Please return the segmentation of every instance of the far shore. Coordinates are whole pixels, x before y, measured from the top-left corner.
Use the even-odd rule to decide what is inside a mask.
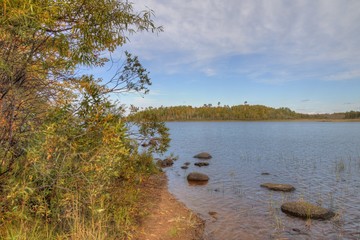
[[[164,122],[360,122],[360,119],[274,119],[270,120],[168,120]]]

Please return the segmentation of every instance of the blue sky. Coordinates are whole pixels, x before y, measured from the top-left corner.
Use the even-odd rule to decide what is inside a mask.
[[[183,105],[201,106],[205,104],[238,105],[246,101],[250,104],[259,104],[275,107],[288,107],[298,112],[311,113],[328,113],[355,110],[360,110],[360,0],[354,0],[182,0],[133,0],[135,9],[151,8],[155,13],[155,23],[164,27],[164,32],[158,34],[140,33],[129,36],[130,42],[112,54],[113,59],[120,59],[125,49],[138,56],[145,67],[150,71],[153,84],[148,95],[133,94],[120,96],[120,101],[127,104],[133,104],[141,107]],[[106,68],[91,70],[96,76],[106,78],[110,76],[112,71]]]

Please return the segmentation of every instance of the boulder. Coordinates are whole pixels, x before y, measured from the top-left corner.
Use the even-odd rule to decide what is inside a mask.
[[[194,165],[200,167],[204,166],[208,166],[210,164],[207,162],[198,162],[194,163]]]
[[[209,180],[209,178],[206,174],[195,172],[191,172],[193,173],[188,174],[187,179],[189,181],[199,181],[204,182]]]
[[[325,208],[303,201],[298,201],[294,202],[287,202],[281,205],[281,211],[289,215],[301,218],[308,219],[308,218],[313,219],[327,220],[335,216],[335,213]]]
[[[270,175],[270,173],[266,172],[262,172],[261,175]]]
[[[277,191],[290,192],[295,190],[295,186],[294,188],[293,186],[289,184],[285,184],[269,183],[264,183],[259,186],[267,188],[271,190]]]
[[[205,159],[211,159],[212,157],[209,153],[205,152],[202,152],[194,156],[194,158]]]

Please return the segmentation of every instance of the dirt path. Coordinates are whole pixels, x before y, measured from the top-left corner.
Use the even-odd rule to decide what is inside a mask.
[[[167,179],[165,174],[162,173],[157,175],[152,176],[143,186],[144,194],[144,204],[145,210],[148,214],[141,222],[140,226],[136,233],[135,239],[140,240],[201,240],[203,235],[204,223],[199,217],[186,208],[183,204],[179,202],[168,192],[167,185]]]

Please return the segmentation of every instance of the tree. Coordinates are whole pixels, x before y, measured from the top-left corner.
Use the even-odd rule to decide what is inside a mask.
[[[3,215],[0,221],[0,236],[6,238],[32,239],[29,233],[41,239],[53,239],[57,238],[84,239],[90,236],[94,239],[127,239],[126,229],[132,214],[134,202],[138,193],[137,186],[146,175],[154,171],[152,152],[165,152],[169,142],[167,127],[162,123],[157,121],[157,117],[151,114],[136,122],[137,135],[132,135],[129,129],[129,122],[124,113],[124,108],[111,100],[111,94],[135,91],[146,94],[151,83],[148,72],[141,64],[138,58],[127,52],[123,63],[112,79],[96,79],[92,76],[76,76],[75,71],[79,65],[92,66],[102,66],[108,59],[101,57],[103,52],[111,52],[126,43],[130,34],[140,31],[150,31],[157,32],[163,29],[154,25],[152,11],[133,12],[132,4],[127,1],[113,0],[0,0],[0,200],[0,211]],[[138,135],[142,139],[154,137],[159,139],[156,146],[140,152],[138,146]]]
[[[78,65],[95,66],[102,66],[108,59],[101,57],[103,51],[113,51],[127,42],[130,34],[140,31],[148,31],[157,32],[162,31],[162,27],[156,27],[153,21],[153,12],[149,10],[138,13],[133,10],[132,4],[127,1],[109,0],[71,0],[67,1],[47,0],[30,1],[26,0],[0,0],[0,146],[3,150],[3,159],[12,159],[0,164],[0,176],[10,170],[15,158],[19,157],[23,153],[22,139],[23,134],[38,125],[49,104],[67,98],[62,96],[69,94],[68,87],[66,81],[75,80],[74,71]],[[137,58],[126,52],[126,62],[123,67],[109,83],[113,87],[106,90],[116,92],[123,90],[147,91],[146,87],[150,82],[145,69],[141,67]]]

